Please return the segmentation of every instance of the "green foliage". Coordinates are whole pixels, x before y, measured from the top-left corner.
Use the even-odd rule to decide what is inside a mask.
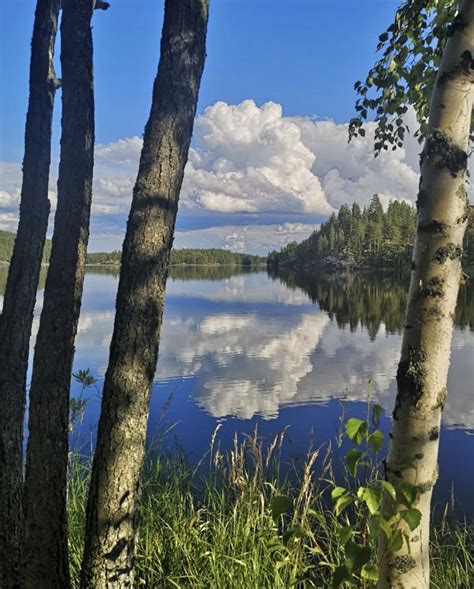
[[[367,76],[365,82],[357,81],[354,86],[358,97],[355,106],[357,116],[350,120],[349,138],[365,135],[364,123],[374,116],[376,125],[374,144],[375,156],[383,149],[402,147],[405,136],[409,129],[403,116],[410,105],[414,107],[420,128],[418,134],[421,141],[426,134],[429,106],[433,87],[447,37],[457,24],[455,17],[459,4],[458,0],[407,0],[399,8],[391,25],[380,35],[377,47],[379,58]]]
[[[278,252],[274,251],[269,254],[267,261],[269,267],[274,269],[289,266],[296,268],[307,268],[325,266],[343,267],[366,266],[396,268],[404,267],[408,268],[415,231],[416,219],[416,210],[406,202],[391,201],[385,213],[383,209],[379,197],[374,195],[369,206],[362,210],[355,202],[350,209],[347,205],[342,205],[337,216],[333,214],[327,221],[306,240],[299,244],[293,242]]]
[[[247,254],[237,253],[222,249],[207,249],[192,248],[188,249],[180,249],[172,250],[170,261],[170,265],[207,265],[211,266],[216,265],[239,267],[246,269],[257,268],[265,265],[266,259],[263,257]],[[96,252],[87,254],[86,263],[92,265],[116,265],[120,264],[121,256],[121,252],[117,250],[110,252]],[[9,262],[13,251],[15,236],[14,232],[0,231],[0,261]],[[45,243],[43,260],[46,264],[49,260],[51,249],[51,240],[47,239]]]
[[[384,212],[379,197],[374,195],[369,206],[362,210],[355,202],[350,209],[346,204],[341,207],[337,216],[334,214],[305,240],[300,243],[292,242],[279,251],[272,251],[267,258],[267,265],[270,270],[289,268],[296,269],[311,269],[323,267],[345,269],[351,267],[405,269],[410,268],[411,254],[415,235],[416,219],[416,209],[406,202],[392,201]],[[463,251],[452,252],[450,248],[445,252],[439,252],[438,256],[458,257],[463,253],[463,266],[474,266],[474,226],[472,221],[465,235]],[[468,214],[472,217],[472,206]]]
[[[348,439],[359,448],[350,448],[346,454],[346,465],[349,481],[351,477],[355,484],[346,487],[335,486],[331,494],[334,505],[334,513],[338,519],[335,531],[344,546],[344,557],[342,562],[336,564],[333,579],[333,586],[337,587],[345,583],[358,586],[365,581],[377,582],[376,558],[379,534],[386,536],[386,550],[392,554],[398,552],[409,538],[401,523],[405,523],[411,531],[416,530],[421,523],[421,513],[416,507],[420,493],[418,486],[403,482],[398,491],[389,481],[377,477],[378,469],[375,455],[384,445],[384,434],[378,429],[382,408],[378,405],[371,406],[368,402],[366,421],[356,418],[349,418],[344,425],[344,432]],[[395,515],[389,515],[391,504],[404,505],[407,509],[402,509]],[[359,474],[362,469],[362,482]],[[404,555],[395,557],[403,559]],[[346,510],[350,505],[352,510]]]
[[[182,454],[166,455],[149,450],[142,481],[143,493],[136,563],[137,586],[170,588],[175,587],[249,589],[286,589],[290,587],[374,587],[376,582],[375,542],[380,531],[390,536],[393,551],[404,541],[400,530],[392,531],[392,523],[380,517],[375,509],[381,493],[374,476],[362,486],[349,476],[342,487],[332,481],[333,502],[347,496],[353,501],[338,513],[329,507],[325,497],[331,465],[325,457],[319,465],[320,476],[316,476],[318,453],[309,453],[306,463],[296,465],[291,480],[280,475],[280,452],[286,438],[279,434],[265,444],[256,432],[236,442],[229,453],[222,453],[214,436],[208,456],[210,469],[205,471],[189,465]],[[431,581],[434,589],[474,587],[473,545],[474,529],[463,524],[448,526],[445,519],[434,529],[431,547]],[[91,458],[72,453],[70,461],[68,488],[68,527],[73,587],[77,587],[83,544],[84,520]],[[366,435],[373,433],[379,412],[374,405],[370,419],[372,425]],[[387,481],[379,480],[385,492],[392,494],[394,490]],[[411,521],[414,513],[403,514]],[[369,513],[368,503],[376,514]]]
[[[240,267],[251,268],[261,265],[265,263],[265,259],[258,256],[237,253],[222,249],[196,249],[180,249],[172,250],[170,261],[170,265],[216,265]],[[121,252],[115,251],[108,253],[100,252],[87,254],[87,264],[120,264]]]
[[[15,233],[10,232],[6,231],[0,230],[0,262],[9,262],[13,252],[14,243],[15,239]],[[46,239],[44,246],[43,257],[43,263],[48,263],[51,251],[51,240]]]

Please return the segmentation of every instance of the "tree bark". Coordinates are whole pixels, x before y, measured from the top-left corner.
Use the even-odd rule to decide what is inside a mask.
[[[18,586],[20,549],[22,530],[22,513],[21,504],[23,457],[23,430],[26,396],[25,392],[29,345],[37,288],[50,207],[48,194],[51,142],[51,129],[56,80],[52,63],[60,4],[60,0],[38,0],[36,9],[31,47],[30,76],[30,90],[25,132],[25,147],[19,223],[3,303],[3,312],[0,318],[0,542],[0,587],[7,589]]]
[[[75,338],[81,302],[86,250],[88,240],[92,185],[94,136],[94,113],[91,26],[92,2],[88,0],[63,0],[63,12],[61,24],[61,51],[63,103],[61,149],[58,182],[58,200],[50,263],[46,280],[43,306],[34,357],[29,412],[29,433],[24,497],[25,535],[23,562],[23,588],[64,589],[70,585],[67,544],[66,491],[67,474],[69,393]]]
[[[114,329],[104,387],[100,420],[87,511],[86,540],[81,583],[82,588],[134,587],[133,561],[138,520],[139,481],[144,453],[150,396],[157,360],[169,256],[172,245],[179,196],[191,138],[200,82],[205,59],[205,46],[208,12],[208,0],[166,0],[159,67],[154,86],[151,113],[145,129],[144,141],[123,250]]]
[[[429,552],[430,510],[432,490],[437,478],[437,464],[441,418],[447,391],[447,383],[454,314],[461,274],[462,243],[469,217],[469,209],[466,187],[467,152],[473,101],[474,63],[474,0],[463,0],[459,15],[451,28],[434,88],[430,108],[428,132],[422,155],[417,227],[401,354],[397,377],[398,390],[393,418],[392,438],[386,467],[388,479],[399,492],[404,482],[416,486],[419,496],[416,507],[422,514],[421,524],[413,532],[406,526],[401,527],[408,538],[402,548],[392,555],[387,552],[383,534],[379,544],[379,588],[429,589]],[[407,507],[399,503],[387,505],[389,515],[396,514]]]

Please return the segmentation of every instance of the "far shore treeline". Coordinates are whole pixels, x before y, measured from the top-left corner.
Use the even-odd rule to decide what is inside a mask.
[[[416,209],[407,202],[391,201],[384,212],[379,196],[374,195],[369,205],[363,209],[355,202],[352,206],[344,205],[305,240],[299,243],[293,241],[278,251],[273,251],[266,257],[234,252],[228,250],[215,248],[188,248],[171,250],[171,265],[198,266],[224,266],[254,269],[267,267],[273,271],[280,269],[309,270],[319,268],[344,270],[361,268],[394,269],[409,269],[416,222]],[[471,204],[471,222],[465,235],[463,257],[464,266],[474,267],[474,222],[473,208]],[[111,252],[93,252],[87,254],[87,265],[119,265],[121,252],[116,250]],[[15,234],[7,231],[0,231],[0,262],[9,262],[12,254]],[[47,264],[51,251],[51,239],[45,242],[43,262]]]
[[[266,257],[237,253],[222,249],[208,249],[187,248],[181,249],[171,250],[171,265],[207,265],[212,266],[217,265],[252,268],[265,267],[266,263]],[[113,251],[111,252],[98,252],[88,253],[86,263],[92,265],[116,265],[120,264],[121,251]],[[12,254],[15,236],[13,232],[0,231],[0,262],[9,262]],[[47,239],[45,243],[43,261],[46,264],[49,260],[51,249],[51,240]]]

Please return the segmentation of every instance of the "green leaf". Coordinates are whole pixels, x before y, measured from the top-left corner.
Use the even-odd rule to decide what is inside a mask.
[[[320,525],[324,526],[326,523],[326,521],[323,515],[315,510],[311,508],[308,508],[306,512],[307,515],[312,517],[316,519]]]
[[[275,521],[283,514],[288,512],[292,508],[293,504],[292,500],[288,496],[282,495],[277,495],[273,497],[271,507],[272,512],[272,516]]]
[[[394,487],[390,482],[381,479],[380,484],[384,489],[392,498],[394,500],[396,500],[396,491]]]
[[[345,428],[346,433],[350,440],[357,444],[361,443],[367,433],[368,427],[367,423],[357,418],[351,418],[346,421]]]
[[[334,488],[331,493],[331,496],[334,501],[339,497],[347,492],[345,488],[337,486],[337,487]]]
[[[401,493],[403,502],[410,508],[416,501],[418,497],[418,491],[417,487],[408,482],[403,482],[400,486]]]
[[[356,449],[352,449],[347,452],[346,457],[346,463],[349,470],[354,477],[357,470],[357,466],[362,456],[362,453]]]
[[[360,573],[362,578],[370,581],[377,582],[378,580],[378,570],[377,565],[373,564],[365,564],[362,568]]]
[[[350,495],[343,495],[337,499],[335,506],[335,510],[336,516],[340,515],[341,512],[349,505],[354,501],[354,497]]]
[[[381,517],[380,516],[379,521],[380,527],[384,532],[388,540],[390,538],[393,532],[391,525],[385,518]]]
[[[368,525],[369,533],[370,538],[374,540],[378,537],[381,528],[380,521],[380,517],[378,516],[371,516],[368,521]]]
[[[353,526],[344,526],[340,528],[339,528],[337,532],[340,542],[344,545],[351,539],[353,532]]]
[[[346,565],[350,572],[358,571],[370,560],[371,556],[371,549],[368,547],[361,546],[352,541],[347,543],[345,547]]]
[[[391,535],[387,540],[387,550],[390,552],[396,552],[402,548],[403,544],[403,536],[401,530],[397,529],[397,530],[393,531]]]
[[[419,526],[421,519],[422,514],[419,510],[414,508],[409,509],[400,511],[400,515],[403,520],[407,523],[411,531],[413,531]]]
[[[384,443],[384,437],[383,433],[379,430],[375,430],[369,437],[368,440],[369,444],[374,452],[378,452],[382,447]]]
[[[374,423],[378,426],[380,419],[381,416],[383,412],[383,408],[379,405],[378,404],[374,404],[373,407],[373,419]]]
[[[382,499],[382,494],[379,488],[375,487],[369,488],[360,487],[358,494],[358,497],[363,501],[364,501],[372,516],[379,511],[380,506]]]
[[[349,581],[352,577],[352,576],[347,567],[348,566],[340,566],[336,568],[333,574],[333,588],[335,589],[339,588],[344,581]]]

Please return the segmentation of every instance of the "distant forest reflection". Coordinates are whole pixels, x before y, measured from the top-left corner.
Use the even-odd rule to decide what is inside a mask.
[[[301,290],[322,310],[326,311],[331,319],[341,328],[348,326],[353,333],[359,326],[365,328],[372,340],[376,338],[382,323],[387,333],[398,333],[402,332],[409,278],[409,273],[371,271],[346,273],[312,273],[269,270],[268,275],[272,280],[279,281],[292,290]],[[170,267],[169,277],[173,280],[189,280],[212,281],[224,280],[233,276],[254,273],[258,271],[232,266],[190,266],[178,265]],[[467,328],[474,332],[474,288],[471,279],[460,288],[455,316],[455,326],[462,329]],[[120,269],[118,265],[87,266],[87,273],[113,276],[118,279]],[[4,294],[8,270],[8,266],[0,266],[0,297]],[[42,268],[38,290],[44,289],[47,267]]]
[[[409,273],[387,272],[326,273],[314,274],[296,272],[270,271],[269,276],[274,280],[279,280],[289,288],[303,290],[313,302],[319,305],[320,309],[326,311],[331,319],[336,321],[338,326],[342,328],[347,325],[353,333],[359,326],[364,327],[373,341],[383,323],[387,333],[401,333],[403,326],[407,292],[410,278]],[[469,327],[474,332],[474,306],[472,280],[460,288],[455,318],[455,326],[461,328]]]

